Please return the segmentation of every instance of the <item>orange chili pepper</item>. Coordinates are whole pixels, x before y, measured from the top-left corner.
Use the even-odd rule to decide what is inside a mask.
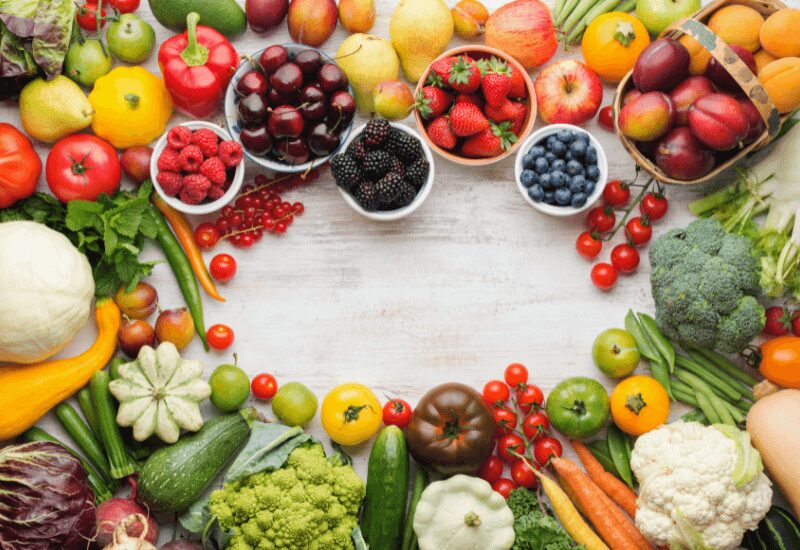
[[[193,230],[187,218],[180,212],[171,207],[155,193],[151,197],[152,202],[163,215],[173,230],[185,253],[199,283],[211,298],[224,302],[225,300],[219,293],[209,273],[201,253],[200,249],[194,240]]]

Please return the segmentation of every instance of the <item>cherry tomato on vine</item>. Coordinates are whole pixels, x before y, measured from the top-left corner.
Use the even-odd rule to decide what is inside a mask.
[[[206,222],[200,224],[195,228],[194,237],[195,242],[200,248],[205,249],[210,248],[217,244],[221,236],[221,235],[215,224]]]
[[[508,399],[510,394],[508,386],[503,381],[497,380],[492,380],[487,382],[483,390],[483,398],[486,403],[492,405],[499,401],[500,402],[504,402]]]
[[[525,444],[521,436],[515,433],[509,433],[500,437],[497,444],[497,452],[501,459],[508,463],[511,463],[519,459],[511,453],[513,452],[522,455],[525,451]]]
[[[206,335],[208,345],[215,350],[223,350],[228,348],[234,342],[234,331],[229,327],[222,324],[216,324],[208,328]]]
[[[499,457],[492,455],[483,464],[478,472],[478,476],[491,484],[500,479],[504,469],[504,465],[502,461]]]
[[[608,131],[613,132],[615,131],[614,123],[613,110],[613,105],[608,105],[599,110],[598,121],[601,127]]]
[[[76,18],[79,26],[86,31],[92,32],[97,30],[97,11],[98,7],[97,2],[86,2],[83,6],[79,7],[77,11]],[[101,9],[101,18],[107,17],[105,9]],[[106,21],[101,19],[101,27],[105,26]]]
[[[655,221],[661,219],[666,215],[669,206],[666,197],[659,194],[647,193],[643,198],[640,204],[640,211],[651,221]]]
[[[637,216],[629,220],[626,226],[626,233],[634,246],[640,246],[646,244],[652,238],[652,228],[647,220]]]
[[[383,408],[383,421],[386,426],[393,425],[404,429],[409,423],[411,418],[412,412],[411,406],[405,401],[401,399],[396,398],[388,401]]]
[[[504,373],[504,378],[507,385],[511,388],[515,388],[522,384],[528,383],[528,371],[526,367],[519,363],[513,363],[508,365]]]
[[[519,460],[511,465],[511,476],[513,480],[518,486],[533,489],[537,487],[537,478],[529,462],[525,460]]]
[[[220,282],[226,282],[231,280],[235,275],[237,271],[237,264],[233,256],[226,254],[218,254],[212,258],[209,268],[210,273],[214,279]]]
[[[536,384],[526,384],[517,388],[516,393],[516,397],[517,403],[521,410],[527,414],[533,407],[540,408],[544,406],[544,395],[542,390]]]
[[[602,240],[597,237],[590,231],[585,231],[579,235],[576,241],[576,250],[581,256],[587,259],[593,259],[602,251]]]
[[[524,435],[530,440],[535,440],[544,436],[550,428],[550,423],[546,414],[540,411],[536,411],[529,414],[523,421],[522,427]]]
[[[591,276],[592,283],[602,290],[609,290],[614,287],[617,281],[617,270],[610,264],[604,262],[596,264],[592,269]]]
[[[518,421],[517,415],[513,412],[502,407],[495,407],[492,412],[497,428],[505,433],[513,430],[517,427]]]
[[[612,230],[616,221],[616,216],[612,209],[608,207],[598,206],[590,210],[587,216],[587,224],[589,229],[597,231],[599,233],[604,233]]]
[[[630,199],[631,194],[629,186],[620,180],[609,181],[603,191],[603,198],[607,205],[615,207],[619,207],[625,205]]]
[[[115,8],[122,14],[135,12],[139,8],[140,4],[140,0],[110,0],[110,4]]]
[[[512,491],[517,488],[517,485],[511,480],[507,478],[500,478],[493,483],[492,484],[492,489],[500,494],[506,501],[509,497],[511,492]]]
[[[555,438],[550,436],[546,436],[536,440],[533,447],[534,449],[534,457],[538,465],[543,466],[547,465],[552,457],[561,457],[563,453],[563,449],[561,443]]]
[[[638,250],[625,242],[614,247],[611,253],[611,262],[613,267],[620,273],[627,274],[635,272],[640,262],[640,256]]]
[[[261,373],[254,377],[251,382],[251,391],[256,398],[260,400],[269,400],[276,394],[278,387],[277,381],[273,375],[266,373]]]

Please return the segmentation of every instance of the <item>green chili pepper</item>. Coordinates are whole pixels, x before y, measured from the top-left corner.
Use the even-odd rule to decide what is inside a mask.
[[[622,480],[632,489],[634,489],[633,477],[630,465],[630,441],[627,441],[627,437],[616,425],[612,424],[608,429],[607,438],[610,456]]]

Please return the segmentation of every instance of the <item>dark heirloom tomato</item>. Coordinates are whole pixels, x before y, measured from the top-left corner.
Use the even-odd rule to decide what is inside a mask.
[[[407,429],[408,446],[413,457],[419,463],[445,475],[462,474],[475,474],[490,455],[494,446],[494,420],[478,392],[469,386],[457,383],[448,383],[433,388],[422,397],[414,411]]]

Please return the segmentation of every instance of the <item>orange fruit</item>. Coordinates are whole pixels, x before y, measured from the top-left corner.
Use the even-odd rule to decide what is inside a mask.
[[[705,72],[711,57],[708,51],[699,43],[693,38],[687,35],[682,35],[678,41],[689,51],[690,57],[690,63],[689,72],[693,75],[703,75]]]
[[[765,50],[761,49],[754,54],[754,58],[756,65],[756,74],[759,74],[764,67],[773,61],[775,61],[777,58]]]
[[[761,28],[759,36],[762,48],[777,58],[800,56],[800,10],[786,8],[777,11],[768,17]]]
[[[724,7],[714,12],[707,22],[707,26],[729,45],[734,44],[742,46],[752,52],[757,51],[761,46],[759,38],[759,34],[764,23],[764,19],[760,13],[752,8],[743,5],[733,4]]]
[[[767,65],[758,73],[758,78],[764,87],[768,95],[781,113],[789,112],[800,107],[800,57],[787,57],[778,59]]]

